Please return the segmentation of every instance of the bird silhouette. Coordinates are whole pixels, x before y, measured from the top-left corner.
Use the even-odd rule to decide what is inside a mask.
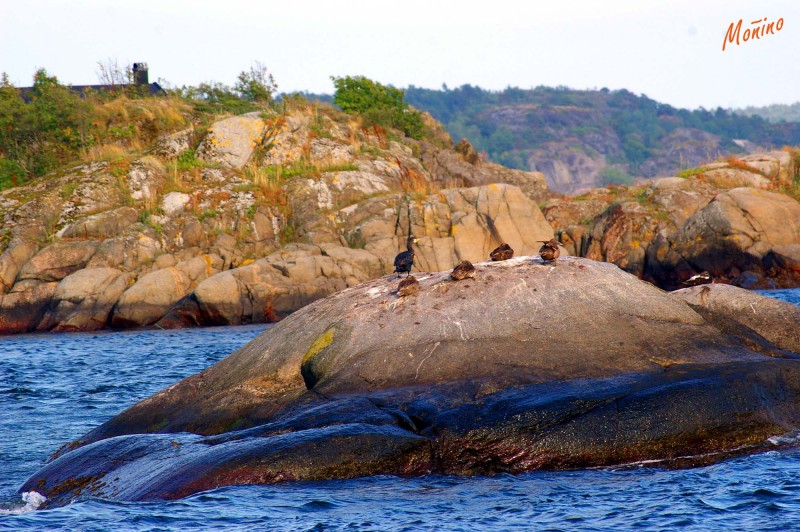
[[[398,254],[395,258],[394,263],[395,268],[394,272],[397,273],[399,278],[401,272],[406,272],[409,276],[415,255],[412,245],[418,242],[418,239],[410,235],[407,241],[407,250]]]

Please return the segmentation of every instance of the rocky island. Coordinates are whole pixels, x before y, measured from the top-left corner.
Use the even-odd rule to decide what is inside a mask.
[[[304,307],[217,364],[146,399],[67,446],[20,489],[44,494],[52,506],[92,496],[125,500],[171,499],[226,485],[343,478],[377,474],[416,475],[432,472],[467,475],[630,464],[645,461],[676,465],[705,463],[735,454],[776,447],[782,435],[800,429],[800,338],[796,331],[800,309],[735,287],[713,284],[667,293],[608,263],[570,256],[547,265],[537,256],[523,256],[500,262],[479,262],[475,278],[453,282],[447,272],[418,275],[421,290],[412,296],[398,297],[396,275],[359,284]]]

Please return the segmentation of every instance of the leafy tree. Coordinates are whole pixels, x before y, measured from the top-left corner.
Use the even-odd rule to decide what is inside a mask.
[[[257,60],[247,73],[245,70],[239,73],[234,89],[246,100],[264,103],[269,103],[273,101],[273,96],[277,90],[277,85],[272,74],[268,73],[267,67]]]
[[[426,130],[421,115],[418,111],[409,108],[404,99],[404,92],[399,89],[381,84],[362,76],[331,77],[336,89],[334,96],[333,103],[346,112],[362,115],[368,125],[376,125],[399,129],[412,138],[421,139],[425,134]]]
[[[76,153],[89,147],[94,141],[91,129],[92,107],[84,98],[59,83],[57,78],[48,74],[45,69],[39,69],[35,74],[29,96],[30,101],[26,104],[18,90],[13,87],[4,76],[0,85],[0,154],[4,161],[1,168],[6,181],[19,181],[20,168],[27,175],[42,175],[62,163],[75,157]]]

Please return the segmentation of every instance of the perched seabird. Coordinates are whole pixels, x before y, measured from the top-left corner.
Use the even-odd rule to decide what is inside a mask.
[[[407,242],[407,251],[401,252],[395,257],[394,264],[395,268],[394,272],[397,273],[399,278],[401,272],[406,272],[409,276],[415,255],[412,245],[418,242],[418,239],[412,236],[409,236]]]
[[[507,260],[513,257],[514,251],[507,243],[503,243],[490,253],[490,257],[492,261],[502,261]]]
[[[559,243],[556,239],[552,239],[548,241],[538,241],[543,243],[543,246],[540,248],[539,253],[543,261],[550,261],[554,262],[558,257],[560,253],[559,247]]]
[[[713,283],[713,279],[711,275],[708,271],[704,271],[701,273],[693,276],[684,281],[683,280],[683,285],[691,287],[700,285]]]
[[[468,260],[464,260],[455,267],[451,273],[451,278],[455,280],[462,280],[468,278],[474,277],[476,273],[476,268]]]
[[[405,278],[401,280],[398,286],[397,291],[397,296],[402,297],[408,296],[414,294],[419,291],[420,285],[417,279],[413,276],[410,275]]]

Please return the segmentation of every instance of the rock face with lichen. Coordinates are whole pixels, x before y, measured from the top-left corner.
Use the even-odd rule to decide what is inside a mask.
[[[800,179],[800,170],[788,152],[782,151],[754,155],[709,164],[687,172],[684,177],[661,178],[638,186],[598,189],[576,197],[550,200],[543,208],[546,216],[568,250],[576,255],[612,262],[629,272],[665,288],[681,288],[684,280],[706,270],[719,281],[751,288],[791,287],[800,285],[795,248],[800,246],[800,204],[791,194],[795,182]]]
[[[158,393],[116,416],[69,446],[20,488],[45,494],[51,506],[91,496],[127,500],[173,499],[221,486],[354,477],[377,474],[476,474],[615,465],[648,460],[679,465],[774,447],[772,437],[800,429],[800,344],[795,334],[800,318],[796,307],[729,286],[712,285],[669,294],[610,264],[567,256],[547,265],[538,257],[524,256],[501,262],[478,262],[475,279],[451,282],[448,272],[419,275],[419,292],[399,298],[396,279],[384,277],[349,288],[304,307],[217,364]]]
[[[283,114],[255,113],[221,119],[209,127],[195,150],[190,144],[195,133],[189,128],[158,139],[152,152],[123,164],[102,162],[81,165],[29,185],[0,192],[0,217],[4,222],[0,246],[0,334],[44,330],[72,330],[157,325],[163,327],[272,321],[335,291],[390,273],[394,255],[403,248],[410,230],[421,239],[415,271],[448,269],[462,259],[483,260],[502,239],[529,253],[536,249],[534,240],[550,238],[553,234],[536,203],[548,194],[542,177],[487,164],[451,149],[446,135],[436,145],[400,137],[389,139],[387,131],[360,128],[357,120],[332,110],[307,106]]]
[[[631,273],[666,288],[677,288],[688,277],[707,269],[719,280],[745,286],[800,285],[800,234],[791,222],[800,216],[800,203],[777,190],[788,190],[799,172],[789,152],[771,152],[706,165],[687,178],[664,178],[639,187],[594,190],[579,198],[553,198],[542,174],[509,169],[485,162],[465,140],[454,146],[440,125],[427,116],[428,140],[419,141],[377,128],[364,128],[358,119],[327,107],[304,104],[280,114],[273,111],[222,118],[202,133],[188,128],[157,139],[151,151],[122,160],[81,164],[27,185],[0,192],[0,333],[157,325],[163,327],[273,321],[338,290],[391,273],[393,260],[411,232],[419,238],[413,272],[445,271],[463,260],[480,261],[504,241],[522,255],[538,251],[538,241],[556,236],[571,254],[612,262]],[[108,268],[119,272],[100,302],[88,284],[96,273],[98,287],[109,281]]]

